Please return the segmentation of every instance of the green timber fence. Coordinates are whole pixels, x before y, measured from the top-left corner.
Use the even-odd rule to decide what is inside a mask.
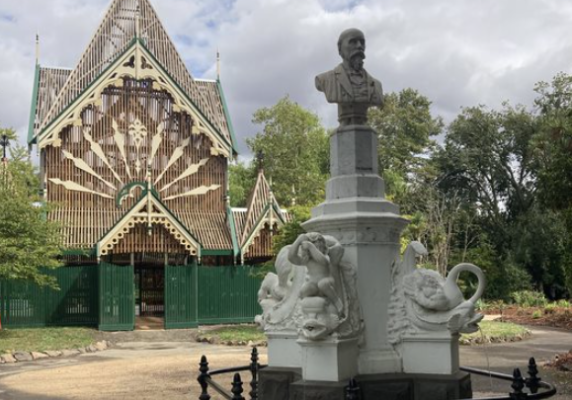
[[[98,320],[97,265],[88,265],[86,266],[72,266],[46,271],[47,274],[56,278],[59,286],[59,290],[39,286],[33,283],[22,281],[6,281],[0,282],[0,314],[2,326],[11,328],[22,327],[67,326],[97,326]]]
[[[198,324],[206,324],[243,323],[253,322],[255,315],[260,314],[262,311],[257,301],[257,294],[262,280],[252,276],[253,266],[227,266],[225,267],[199,267],[198,272]]]
[[[46,272],[56,278],[60,289],[42,288],[33,283],[20,281],[0,281],[0,316],[3,328],[16,328],[52,326],[93,326],[103,330],[131,330],[134,326],[133,267],[102,263],[98,265],[68,266]],[[256,298],[262,280],[251,275],[256,266],[215,266],[209,267],[192,265],[179,267],[167,266],[165,271],[168,282],[165,288],[165,324],[167,329],[192,327],[202,324],[247,323],[254,321],[254,317],[262,312]]]

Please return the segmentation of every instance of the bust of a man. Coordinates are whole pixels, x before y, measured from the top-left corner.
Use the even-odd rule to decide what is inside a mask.
[[[341,32],[338,42],[338,51],[344,61],[332,70],[318,75],[315,80],[317,89],[324,93],[328,102],[338,104],[338,118],[341,125],[364,124],[367,120],[367,108],[374,106],[382,107],[383,101],[383,95],[381,83],[367,73],[362,64],[365,58],[365,38],[362,31],[352,28]]]

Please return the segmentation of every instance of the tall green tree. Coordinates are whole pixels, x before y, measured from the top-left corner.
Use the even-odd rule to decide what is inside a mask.
[[[538,83],[535,89],[538,94],[535,103],[539,110],[540,117],[540,129],[535,138],[535,156],[539,164],[538,181],[538,196],[543,206],[557,213],[564,224],[563,247],[565,251],[562,261],[566,278],[566,283],[569,293],[572,293],[572,152],[572,76],[564,73],[560,73],[554,77],[551,83],[543,82]]]
[[[249,195],[252,191],[256,180],[256,168],[255,163],[246,164],[238,161],[237,163],[229,165],[229,189],[230,203],[232,207],[246,207]]]
[[[464,108],[461,113],[449,126],[444,147],[436,154],[435,161],[441,174],[438,184],[442,191],[458,195],[466,202],[477,205],[482,216],[481,223],[487,224],[487,232],[496,240],[497,252],[502,254],[510,245],[508,238],[507,224],[527,212],[533,204],[534,196],[535,163],[532,157],[531,140],[537,130],[537,122],[534,116],[523,107],[512,107],[507,104],[501,112],[490,110],[483,106]]]
[[[62,239],[59,225],[46,219],[47,206],[42,204],[38,195],[39,181],[25,149],[13,143],[10,150],[11,158],[7,165],[0,168],[0,280],[27,280],[42,285],[56,286],[54,279],[44,273],[45,270],[60,267],[62,264],[60,260]]]
[[[440,117],[433,117],[430,107],[431,101],[414,89],[408,88],[397,93],[393,92],[384,95],[384,105],[382,109],[376,108],[370,108],[368,114],[368,122],[378,133],[379,141],[378,150],[380,169],[387,181],[391,182],[396,180],[395,174],[407,182],[413,175],[426,165],[428,157],[435,148],[434,137],[442,133],[443,123]]]
[[[314,205],[324,200],[325,185],[329,172],[329,138],[317,115],[305,109],[286,96],[271,107],[261,108],[254,113],[253,123],[262,125],[262,131],[257,133],[253,138],[247,139],[247,143],[253,154],[263,153],[264,159],[263,164],[266,177],[272,180],[273,192],[281,206],[289,206],[293,204],[306,205]]]

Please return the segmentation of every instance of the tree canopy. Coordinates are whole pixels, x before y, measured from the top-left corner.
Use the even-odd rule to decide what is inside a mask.
[[[38,193],[39,182],[33,166],[24,148],[13,143],[10,148],[10,159],[5,167],[0,167],[1,178],[0,183],[0,280],[28,280],[38,284],[56,286],[53,278],[45,274],[45,270],[61,267],[61,235],[59,225],[46,219],[47,206],[41,203]],[[10,132],[13,138],[13,131],[7,130],[3,132]]]
[[[308,205],[317,204],[324,200],[325,185],[329,172],[329,148],[328,135],[317,115],[305,109],[287,97],[279,100],[277,104],[271,107],[258,109],[254,114],[253,123],[262,125],[262,131],[257,133],[253,138],[247,139],[247,143],[253,154],[263,153],[263,166],[266,177],[272,181],[273,191],[279,204],[283,206],[289,206],[293,204]]]
[[[429,249],[429,255],[422,261],[425,267],[433,268],[444,274],[458,262],[471,262],[483,268],[489,278],[488,298],[508,299],[514,291],[529,289],[543,290],[552,299],[572,295],[572,142],[572,76],[558,73],[550,83],[539,82],[534,89],[538,94],[534,110],[507,102],[498,110],[482,105],[466,107],[446,126],[440,117],[432,115],[430,99],[413,89],[386,94],[384,109],[369,109],[369,122],[379,136],[378,151],[380,170],[386,183],[386,195],[398,205],[410,222],[404,233],[403,241],[420,240]],[[259,109],[252,120],[263,128],[248,144],[253,153],[263,151],[265,173],[270,177],[279,203],[286,207],[296,204],[304,206],[296,211],[293,223],[276,236],[275,250],[288,243],[302,230],[301,225],[311,206],[324,200],[324,187],[328,174],[328,135],[315,114],[301,107],[286,97],[272,107]],[[232,182],[252,182],[255,166],[237,165]],[[475,283],[467,280],[466,288]]]

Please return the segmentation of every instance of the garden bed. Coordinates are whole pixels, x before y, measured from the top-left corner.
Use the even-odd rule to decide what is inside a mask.
[[[495,343],[512,342],[524,340],[530,336],[532,332],[521,326],[510,322],[488,321],[483,321],[479,324],[481,329],[480,331],[470,334],[463,334],[460,339],[460,344],[465,345]]]
[[[267,344],[265,335],[257,325],[234,325],[230,326],[221,326],[201,328],[197,336],[197,342],[207,342],[213,344],[221,344],[233,346],[242,346],[246,345],[257,346],[266,346]]]
[[[492,314],[500,314],[503,321],[511,322],[523,325],[540,326],[544,326],[560,328],[572,330],[572,310],[568,307],[560,307],[548,305],[544,307],[508,307],[501,310],[488,310],[487,313]]]

